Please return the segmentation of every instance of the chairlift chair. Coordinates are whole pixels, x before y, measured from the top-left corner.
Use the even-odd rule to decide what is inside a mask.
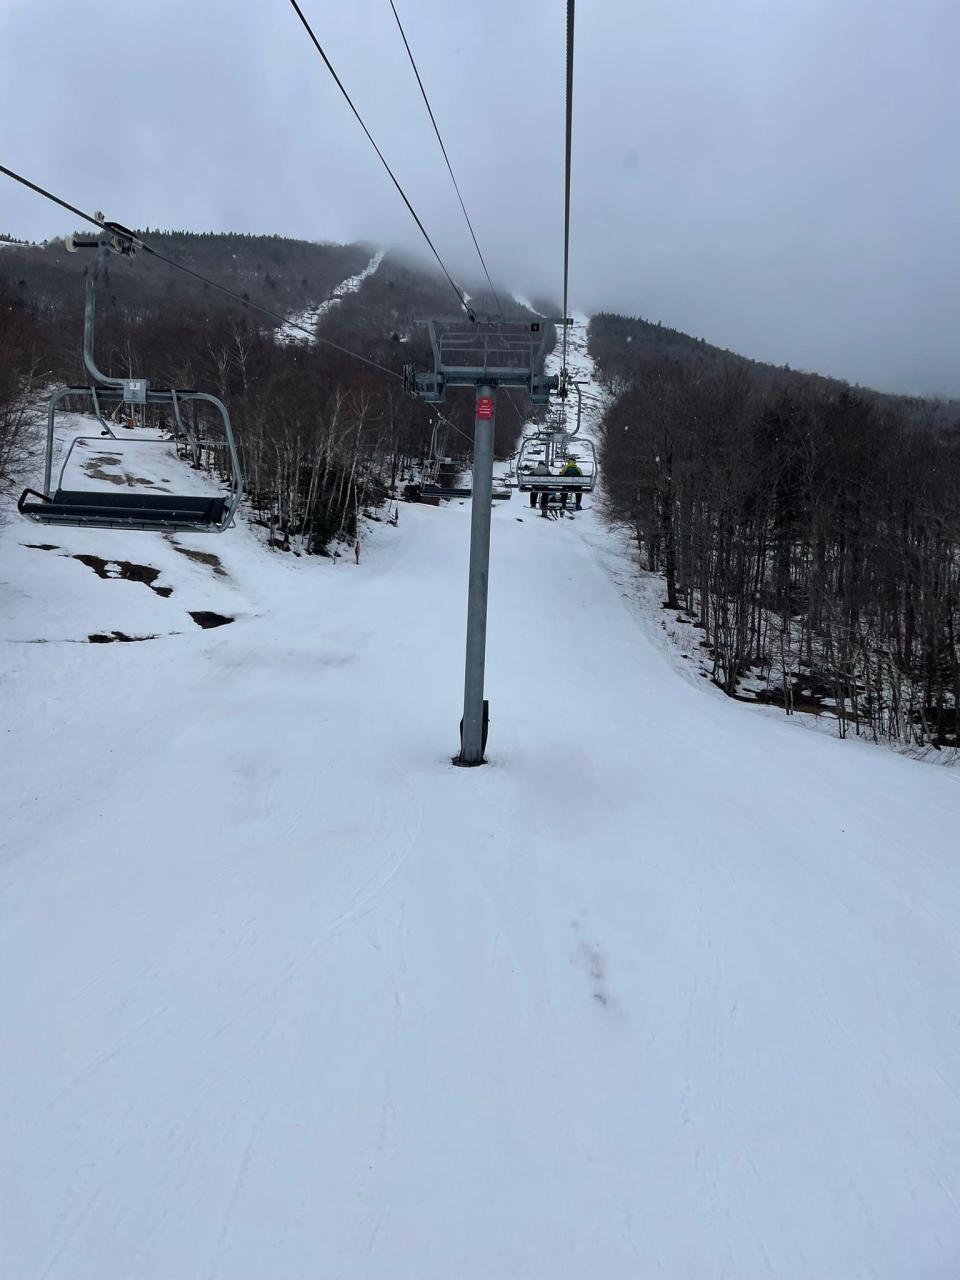
[[[560,394],[566,396],[566,386],[573,386],[577,396],[576,426],[572,429],[568,429],[563,408],[559,412],[551,426],[537,430],[523,440],[517,460],[517,489],[522,492],[549,490],[554,492],[569,491],[580,494],[594,491],[598,468],[596,448],[592,440],[579,434],[582,421],[582,388],[579,382],[567,378]],[[551,468],[558,456],[564,458],[573,457],[585,472],[579,476],[565,476],[551,472],[549,476],[533,474],[536,463],[545,462]]]
[[[108,251],[132,256],[137,246],[134,234],[111,222],[108,232],[98,239],[67,238],[67,250],[97,247],[97,261],[87,277],[85,299],[83,360],[91,381],[88,385],[62,387],[53,392],[48,409],[43,491],[25,488],[18,502],[18,511],[38,524],[171,531],[225,531],[231,524],[243,493],[242,475],[228,411],[217,397],[197,390],[155,387],[144,378],[112,378],[99,371],[94,359],[96,284]],[[230,466],[229,493],[223,496],[185,495],[66,489],[62,485],[75,448],[95,441],[101,445],[105,437],[120,442],[103,413],[103,405],[133,407],[160,404],[170,406],[178,432],[187,439],[197,463],[199,442],[181,414],[181,404],[201,401],[213,405],[220,415]],[[102,433],[100,437],[78,436],[73,440],[62,465],[56,490],[51,490],[56,407],[69,396],[88,396]],[[138,444],[170,444],[169,437],[138,437]]]
[[[526,438],[522,443],[517,463],[516,488],[521,492],[549,489],[586,493],[594,492],[597,474],[597,460],[596,449],[591,439],[568,436],[564,433],[539,432]],[[546,444],[560,445],[562,455],[568,457],[571,439],[576,440],[577,460],[584,474],[580,476],[565,476],[552,473],[548,475],[535,475],[532,470],[537,463],[544,461]],[[563,440],[557,439],[562,434]]]

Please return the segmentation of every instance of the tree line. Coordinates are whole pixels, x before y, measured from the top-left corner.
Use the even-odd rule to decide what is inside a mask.
[[[838,730],[920,746],[960,747],[960,421],[949,405],[876,395],[827,380],[788,376],[779,379],[740,360],[703,364],[649,353],[633,360],[628,372],[605,356],[605,316],[591,324],[591,347],[615,394],[602,425],[601,455],[609,516],[630,526],[647,568],[663,576],[666,606],[700,629],[711,678],[725,693],[835,717]]]
[[[308,553],[324,553],[333,541],[356,538],[358,516],[374,510],[424,467],[437,410],[403,393],[400,375],[404,363],[432,364],[422,315],[450,310],[441,282],[428,270],[388,256],[377,273],[320,322],[319,334],[385,367],[387,374],[322,343],[278,343],[275,323],[148,259],[112,260],[98,300],[97,359],[101,368],[116,376],[146,376],[158,385],[210,390],[228,404],[238,445],[251,515],[267,530],[271,547]],[[83,263],[53,247],[33,274],[30,259],[11,249],[17,263],[0,263],[0,343],[5,356],[0,377],[0,477],[11,472],[29,413],[51,383],[85,384],[81,355]],[[369,260],[368,250],[354,246],[311,246],[312,275],[280,290],[282,312],[317,304],[348,274],[356,274]],[[227,283],[256,278],[262,295],[267,263],[287,282],[299,269],[304,245],[274,237],[233,237]],[[441,435],[445,451],[467,463],[472,443],[472,395],[453,391],[441,409],[448,422]],[[190,243],[189,261],[219,280],[225,277],[204,255],[227,238],[170,236],[170,245],[155,232],[150,239],[183,260],[184,240]],[[498,414],[496,448],[500,457],[514,449],[526,405],[524,396],[514,396],[520,413],[507,406]],[[207,432],[203,408],[191,405],[202,440],[201,465],[227,474],[225,451],[216,431]],[[149,407],[148,423],[174,431],[160,408]],[[155,283],[142,291],[126,271],[132,266]],[[90,403],[79,400],[66,408],[87,409]],[[292,245],[290,262],[285,261],[283,245]]]

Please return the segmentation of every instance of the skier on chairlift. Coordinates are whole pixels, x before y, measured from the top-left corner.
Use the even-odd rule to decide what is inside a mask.
[[[534,468],[532,474],[534,476],[550,476],[550,471],[545,460],[541,460]],[[530,508],[536,508],[538,497],[538,489],[532,488],[530,494]]]
[[[583,477],[583,473],[574,457],[570,457],[566,461],[560,473],[561,477]],[[575,504],[577,510],[581,510],[582,504],[582,490],[577,489],[575,496]],[[561,506],[566,509],[567,493],[566,488],[561,492]]]

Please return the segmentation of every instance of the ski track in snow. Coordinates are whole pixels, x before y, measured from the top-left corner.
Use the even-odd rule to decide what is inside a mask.
[[[378,269],[386,253],[386,249],[380,249],[374,255],[363,270],[355,275],[347,278],[335,287],[327,299],[316,306],[290,316],[284,325],[277,330],[277,341],[282,344],[297,343],[312,344],[317,339],[302,331],[306,328],[313,333],[322,318],[348,295],[357,292],[365,281]]]
[[[486,769],[452,767],[460,712],[469,503],[401,508],[399,526],[371,525],[360,565],[268,555],[246,525],[222,537],[40,528],[10,514],[0,528],[4,807],[0,827],[0,1178],[4,1277],[271,1280],[709,1277],[733,1280],[948,1276],[960,1263],[960,956],[958,952],[960,778],[867,746],[801,733],[681,679],[611,575],[630,574],[589,512],[560,523],[536,519],[515,499],[494,506],[487,673],[492,728]],[[161,488],[208,485],[162,445],[149,456],[127,440],[124,460],[93,465]],[[170,597],[89,570],[79,553],[156,567]],[[139,644],[87,645],[86,634],[113,630],[159,637]],[[236,618],[232,625],[201,632],[186,612],[208,608]],[[582,324],[570,335],[572,367],[584,356]],[[217,555],[222,573],[184,551]]]

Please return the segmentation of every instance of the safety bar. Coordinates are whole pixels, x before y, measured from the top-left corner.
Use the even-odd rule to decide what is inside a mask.
[[[53,500],[47,495],[31,488],[25,488],[21,494],[17,504],[18,513],[23,513],[25,502],[30,495],[44,502],[50,503]]]
[[[75,436],[71,442],[61,467],[57,483],[57,490],[64,488],[64,479],[73,451],[78,444],[85,444],[90,443],[103,444],[103,436]],[[121,445],[125,443],[146,444],[167,444],[171,442],[169,437],[161,436],[139,437],[134,440],[123,441],[112,434],[110,438]]]
[[[172,401],[175,421],[179,430],[187,439],[191,449],[194,468],[198,468],[200,464],[198,443],[192,428],[187,427],[180,415],[179,396],[191,393],[169,388]]]
[[[103,417],[100,406],[96,387],[91,387],[90,389],[93,401],[95,415],[105,434],[110,437],[116,439],[117,437],[110,426]]]

